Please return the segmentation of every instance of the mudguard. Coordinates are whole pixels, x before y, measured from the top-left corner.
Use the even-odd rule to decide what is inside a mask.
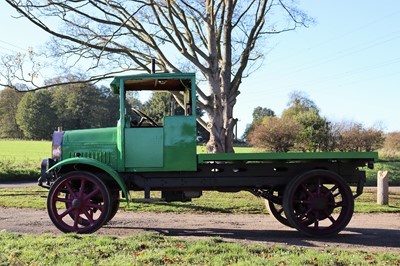
[[[129,194],[125,184],[122,179],[116,171],[107,165],[103,163],[93,159],[88,158],[84,158],[74,157],[76,158],[72,158],[66,159],[50,167],[47,171],[47,173],[51,171],[66,165],[77,164],[81,164],[93,166],[102,170],[109,174],[118,184],[124,194],[128,203],[129,199]]]

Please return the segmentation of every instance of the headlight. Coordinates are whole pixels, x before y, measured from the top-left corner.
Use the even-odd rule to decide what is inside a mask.
[[[57,161],[61,160],[62,156],[62,149],[63,131],[59,130],[60,131],[54,131],[53,135],[52,146],[52,158]]]

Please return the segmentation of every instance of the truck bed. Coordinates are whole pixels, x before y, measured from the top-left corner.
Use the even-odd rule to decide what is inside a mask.
[[[378,158],[378,152],[294,152],[292,153],[231,153],[209,154],[197,154],[197,159],[199,164],[218,161],[279,161],[306,160],[354,160],[373,161]]]

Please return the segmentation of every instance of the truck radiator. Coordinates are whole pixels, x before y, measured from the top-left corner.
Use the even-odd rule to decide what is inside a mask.
[[[70,158],[75,157],[81,157],[94,159],[108,165],[113,163],[115,155],[113,153],[109,152],[77,152],[75,153],[70,153]]]

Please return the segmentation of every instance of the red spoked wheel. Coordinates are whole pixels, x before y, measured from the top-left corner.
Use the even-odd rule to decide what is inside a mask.
[[[55,226],[63,232],[92,233],[99,229],[107,220],[109,216],[111,207],[110,200],[110,195],[106,186],[97,176],[87,172],[75,171],[66,174],[57,179],[51,187],[49,191],[47,202],[47,208],[49,216]]]
[[[350,221],[352,217],[354,209],[354,199],[350,188],[343,178],[333,172],[324,170],[313,170],[297,177],[290,182],[286,188],[283,200],[283,206],[286,218],[291,225],[299,231],[310,236],[327,236],[335,234],[344,229]]]

